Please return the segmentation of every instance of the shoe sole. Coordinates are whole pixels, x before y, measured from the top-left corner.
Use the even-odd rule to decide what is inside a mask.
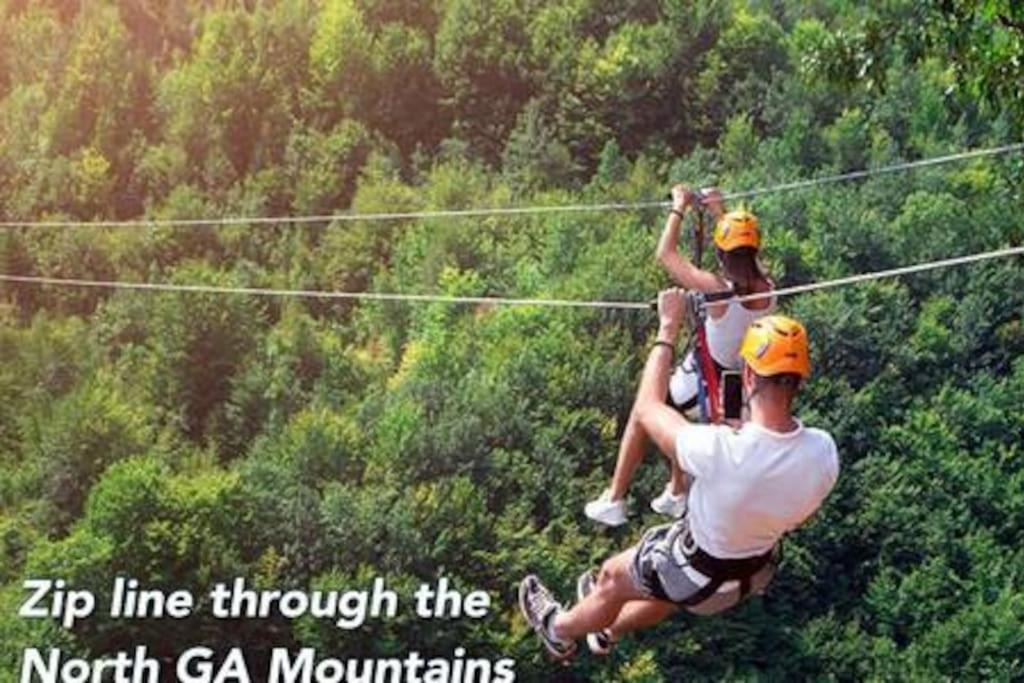
[[[603,648],[597,638],[597,634],[592,634],[586,635],[586,642],[589,650],[593,655],[603,657],[610,655],[613,649],[614,643],[609,647]]]
[[[537,626],[532,622],[530,610],[527,607],[527,597],[531,588],[538,579],[533,575],[528,575],[519,584],[518,597],[519,607],[530,628],[536,630]]]
[[[682,518],[685,514],[685,510],[678,512],[678,514],[673,511],[665,511],[655,508],[652,504],[651,510],[657,514],[673,519],[677,520]]]

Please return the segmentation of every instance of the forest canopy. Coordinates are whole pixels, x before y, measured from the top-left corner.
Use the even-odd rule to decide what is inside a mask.
[[[1024,10],[1009,0],[792,1],[476,0],[0,0],[0,213],[5,221],[160,219],[160,227],[0,228],[0,274],[224,286],[645,301],[667,282],[653,261],[660,211],[606,212],[432,220],[176,225],[190,219],[660,200],[674,181],[736,190],[1018,141],[1024,133]],[[654,323],[648,313],[297,300],[65,288],[3,283],[0,294],[0,678],[14,681],[24,647],[50,645],[92,657],[145,643],[157,656],[173,656],[200,638],[215,650],[243,645],[258,658],[275,646],[385,656],[411,649],[444,656],[460,645],[479,655],[511,655],[521,680],[551,680],[552,670],[514,608],[515,582],[531,570],[567,596],[578,572],[634,540],[654,515],[636,517],[625,531],[598,531],[581,513],[609,473]],[[786,562],[769,593],[720,618],[679,618],[622,645],[610,662],[585,658],[559,674],[568,680],[671,681],[686,678],[1021,679],[1024,667],[1024,267],[1014,259],[793,298],[783,307],[809,329],[815,371],[798,409],[805,422],[834,433],[844,467],[836,490],[813,522],[786,540]],[[1022,243],[1024,163],[1018,154],[750,200],[764,230],[766,262],[779,285],[797,284]],[[403,618],[347,633],[315,620],[136,622],[94,619],[73,628],[15,618],[25,577],[54,575],[102,594],[116,575],[201,594],[212,581],[243,575],[256,585],[307,588],[354,585],[379,574],[396,586],[413,586],[444,573],[459,587],[487,589],[497,609],[485,621],[419,624]],[[664,471],[654,463],[641,469],[635,497],[656,495]]]

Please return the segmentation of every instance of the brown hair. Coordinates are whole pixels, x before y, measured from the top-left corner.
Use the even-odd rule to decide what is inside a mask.
[[[790,404],[794,401],[799,391],[803,384],[803,379],[799,374],[793,373],[782,373],[770,376],[760,376],[755,374],[755,392],[760,392],[766,390],[777,392],[777,395]]]
[[[733,283],[737,294],[742,295],[752,293],[758,281],[767,281],[768,277],[757,257],[757,249],[750,247],[741,247],[728,251],[716,249],[716,255],[726,278]]]

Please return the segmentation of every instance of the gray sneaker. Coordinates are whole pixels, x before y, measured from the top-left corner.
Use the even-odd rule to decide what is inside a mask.
[[[519,602],[521,611],[529,624],[539,636],[545,648],[554,660],[564,662],[575,654],[577,644],[573,641],[565,641],[554,636],[551,628],[555,617],[564,611],[562,605],[555,600],[548,589],[533,575],[529,575],[521,581],[519,589]]]
[[[589,595],[596,583],[597,577],[596,570],[589,569],[580,575],[577,581],[577,599],[580,603]]]
[[[592,654],[600,656],[608,656],[614,648],[615,641],[608,630],[605,629],[595,633],[591,633],[586,636],[586,641],[588,648]],[[597,573],[593,570],[587,570],[577,579],[577,596],[579,601],[583,601],[592,592],[597,580]]]

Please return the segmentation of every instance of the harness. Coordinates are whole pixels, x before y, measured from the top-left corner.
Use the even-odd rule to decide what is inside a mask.
[[[695,607],[715,594],[722,585],[730,581],[738,581],[740,586],[740,601],[750,594],[752,578],[775,559],[778,545],[760,555],[736,559],[725,559],[712,556],[699,547],[692,535],[688,522],[684,520],[669,535],[668,542],[672,552],[681,552],[685,559],[679,565],[686,564],[709,579],[707,584],[680,603],[686,607]]]

